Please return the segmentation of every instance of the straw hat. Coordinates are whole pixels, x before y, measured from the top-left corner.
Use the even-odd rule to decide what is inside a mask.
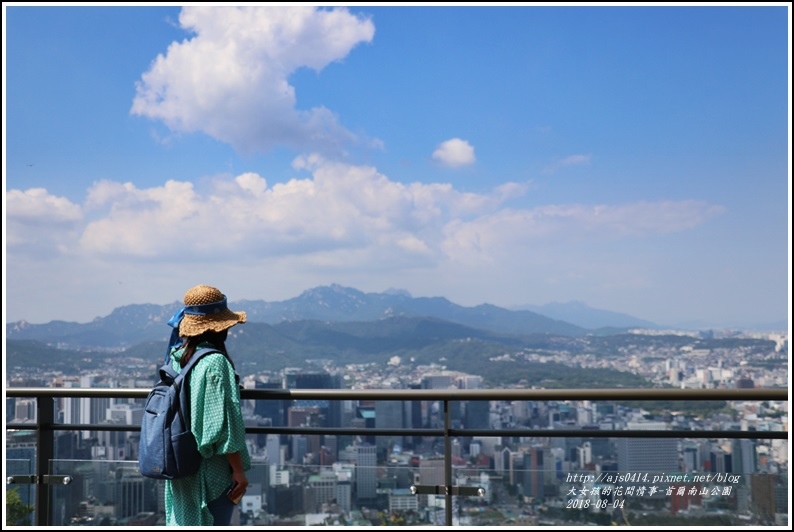
[[[246,322],[246,312],[232,312],[226,305],[226,297],[221,291],[214,287],[206,285],[198,285],[185,292],[184,301],[185,308],[195,307],[195,313],[187,309],[179,325],[179,336],[184,337],[197,336],[209,330],[220,332],[237,324]],[[208,306],[206,310],[200,308],[203,304]]]

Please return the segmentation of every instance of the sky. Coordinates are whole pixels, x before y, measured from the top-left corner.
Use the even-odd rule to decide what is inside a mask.
[[[487,303],[506,308],[574,301],[670,326],[695,321],[722,327],[751,327],[772,322],[791,323],[791,151],[790,4],[656,5],[362,5],[345,8],[295,3],[288,5],[36,5],[3,3],[3,314],[6,322],[91,321],[127,304],[171,304],[197,283],[215,285],[231,300],[284,301],[315,287],[337,284],[369,293],[401,288],[415,297],[442,297],[466,307]]]

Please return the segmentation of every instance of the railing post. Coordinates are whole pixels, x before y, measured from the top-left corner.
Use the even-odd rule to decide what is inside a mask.
[[[445,484],[445,518],[446,526],[452,526],[452,450],[450,430],[451,430],[451,415],[449,402],[448,398],[443,400],[444,412],[444,445],[445,449],[444,460]]]
[[[44,477],[49,474],[49,467],[54,457],[54,421],[55,401],[54,397],[39,396],[37,400],[37,439],[35,476],[36,480],[35,489],[35,526],[49,526],[51,522],[51,489],[49,483],[44,481]]]

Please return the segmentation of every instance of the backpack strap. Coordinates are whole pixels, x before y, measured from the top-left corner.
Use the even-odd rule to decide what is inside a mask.
[[[173,368],[170,358],[159,368],[159,376],[161,381],[170,384],[177,384],[177,378],[182,375],[180,382],[185,379],[187,375],[197,361],[205,355],[213,352],[224,353],[214,348],[204,348],[197,351],[190,357],[187,364],[178,371]]]
[[[179,398],[179,414],[183,422],[183,426],[189,428],[190,405],[189,374],[197,362],[206,355],[214,353],[222,354],[229,362],[235,372],[235,380],[239,384],[239,377],[230,359],[224,352],[212,347],[199,349],[192,355],[185,366],[177,373],[173,368],[170,363],[165,364],[160,371],[162,380],[164,372],[168,378],[172,378],[173,387]],[[182,389],[184,386],[184,393]]]
[[[180,415],[189,419],[190,409],[190,404],[189,381],[188,377],[190,372],[198,361],[206,355],[213,353],[224,353],[214,348],[204,348],[195,352],[188,361],[174,377],[174,386],[180,398]],[[166,364],[172,369],[171,364]],[[184,387],[184,393],[180,388]],[[184,426],[189,427],[186,423]]]
[[[225,353],[215,348],[210,347],[198,350],[191,356],[186,365],[182,367],[180,373],[179,371],[178,376],[183,376],[183,380],[195,364],[199,359],[208,354],[217,352],[222,354],[228,359]]]

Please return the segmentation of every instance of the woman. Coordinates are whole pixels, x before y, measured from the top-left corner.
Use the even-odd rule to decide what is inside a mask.
[[[224,345],[230,327],[246,321],[246,312],[234,312],[228,309],[226,296],[213,286],[199,285],[187,291],[184,297],[184,307],[172,317],[169,323],[174,329],[169,347],[172,367],[178,371],[199,348],[212,347],[222,352],[207,354],[196,363],[189,377],[191,405],[191,428],[196,438],[202,458],[199,470],[195,475],[175,480],[166,480],[165,489],[166,524],[186,526],[230,526],[235,504],[246,491],[248,480],[245,473],[250,467],[250,459],[245,440],[245,430],[240,403],[240,393],[237,375]]]

